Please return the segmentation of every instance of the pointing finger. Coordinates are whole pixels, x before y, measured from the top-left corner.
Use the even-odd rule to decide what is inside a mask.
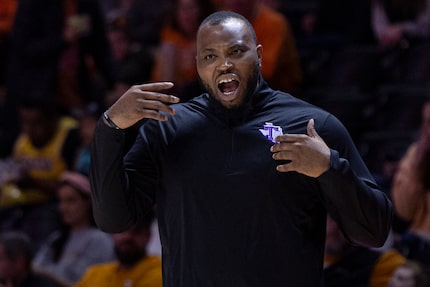
[[[169,89],[173,87],[175,85],[171,82],[155,82],[153,83],[147,83],[139,85],[136,85],[137,88],[143,91],[160,91]]]

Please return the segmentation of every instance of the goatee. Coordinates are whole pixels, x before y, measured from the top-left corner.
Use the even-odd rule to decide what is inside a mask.
[[[237,106],[230,108],[228,108],[221,104],[215,97],[215,93],[208,84],[200,80],[201,84],[205,88],[209,95],[209,99],[210,107],[214,113],[221,121],[226,122],[229,126],[233,126],[241,123],[245,120],[252,110],[252,96],[255,92],[258,85],[258,81],[260,73],[260,66],[257,61],[250,76],[247,80],[247,86],[245,92],[246,95],[243,101]]]

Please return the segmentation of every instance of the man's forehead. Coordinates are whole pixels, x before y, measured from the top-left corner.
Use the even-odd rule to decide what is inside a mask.
[[[203,32],[208,32],[208,30],[222,29],[223,30],[231,30],[231,31],[235,30],[239,30],[245,28],[246,28],[246,24],[240,19],[236,18],[228,18],[216,24],[211,23],[207,23],[200,28],[199,33],[200,35],[202,31]]]
[[[198,34],[197,41],[197,46],[201,46],[226,45],[232,45],[239,44],[238,42],[246,41],[252,39],[252,36],[245,23],[239,19],[234,18],[230,18],[221,23],[215,24],[207,24],[202,26]],[[214,40],[218,37],[222,37],[223,41],[230,37],[230,43],[223,42],[223,43]]]
[[[244,22],[240,19],[236,18],[228,18],[225,20],[221,23],[219,23],[225,25],[223,26],[228,26],[229,28],[236,29],[234,28],[238,29],[243,28],[241,27],[246,26]]]

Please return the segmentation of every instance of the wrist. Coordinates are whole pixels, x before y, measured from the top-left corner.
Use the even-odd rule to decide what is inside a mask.
[[[103,118],[106,125],[113,129],[120,130],[118,129],[122,129],[117,125],[116,125],[114,121],[110,118],[106,110],[103,114]]]

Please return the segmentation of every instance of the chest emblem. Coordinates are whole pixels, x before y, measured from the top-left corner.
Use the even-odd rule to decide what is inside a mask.
[[[276,143],[275,139],[278,135],[282,135],[283,134],[282,127],[274,125],[272,124],[274,123],[266,122],[263,127],[263,129],[259,129],[263,136],[267,137],[266,138],[274,143]]]

